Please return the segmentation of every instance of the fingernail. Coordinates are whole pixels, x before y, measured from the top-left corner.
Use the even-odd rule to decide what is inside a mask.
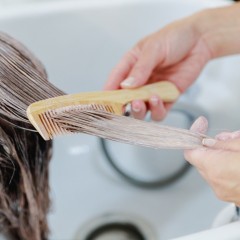
[[[122,87],[129,87],[133,86],[135,82],[135,78],[133,77],[129,77],[125,79],[121,84]]]
[[[156,96],[152,96],[150,100],[152,105],[154,106],[158,106],[159,100],[160,99]]]
[[[132,110],[137,113],[140,112],[141,109],[139,104],[136,103],[132,105]]]
[[[217,141],[215,139],[205,138],[202,140],[202,144],[205,146],[211,147],[215,145]]]

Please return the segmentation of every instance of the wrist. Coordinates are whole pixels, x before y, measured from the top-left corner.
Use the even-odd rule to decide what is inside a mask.
[[[211,59],[229,55],[238,54],[240,53],[240,3],[231,6],[205,10],[198,13],[194,15],[195,21],[195,26],[196,30],[199,34],[201,40],[205,43],[209,50],[211,54]]]

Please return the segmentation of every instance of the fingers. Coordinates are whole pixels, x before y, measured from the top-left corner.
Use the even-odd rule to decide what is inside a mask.
[[[140,119],[144,119],[144,118],[146,114],[147,109],[146,105],[143,101],[139,100],[134,100],[132,103],[131,108],[132,106],[132,114],[134,118]]]
[[[131,50],[125,55],[111,72],[107,81],[104,87],[105,90],[109,90],[118,89],[120,85],[123,88],[133,88],[141,86],[145,84],[148,80],[153,70],[159,62],[156,60],[159,55],[155,46],[157,44],[145,44],[146,46],[141,51],[138,45]]]
[[[125,55],[123,57],[120,61],[114,68],[110,74],[108,79],[104,87],[105,90],[111,90],[118,89],[120,85],[120,84],[128,75],[130,71],[136,62],[138,58],[138,51],[133,49],[134,50],[131,50]]]
[[[231,151],[240,151],[240,131],[236,131],[231,133],[229,132],[224,132],[220,134],[217,135],[215,139],[210,139],[206,138],[202,140],[204,141],[202,142],[204,146],[216,149],[221,149]]]
[[[224,141],[227,140],[231,139],[240,138],[240,131],[236,131],[234,132],[223,132],[215,136],[217,137],[214,137],[218,140]]]
[[[231,153],[232,154],[239,154],[240,152],[240,131],[235,131],[237,132],[224,132],[216,136],[216,139],[205,138],[202,143],[203,143],[204,148],[202,148],[191,150],[184,151],[185,157],[190,163],[199,168],[201,168],[202,164],[207,161],[211,161],[211,159],[215,158],[220,160],[225,158],[228,159]],[[193,126],[197,127],[196,122],[195,122]],[[218,140],[224,138],[226,140]],[[196,121],[200,121],[199,119]]]
[[[203,145],[207,147],[198,148],[193,150],[184,151],[184,155],[187,161],[197,168],[200,173],[203,177],[209,184],[212,188],[218,198],[224,201],[239,203],[239,199],[240,193],[239,183],[240,177],[239,178],[240,154],[240,130],[235,132],[224,132],[219,134],[213,139],[207,138],[203,139]],[[205,133],[207,128],[207,119],[200,117],[194,123],[190,130],[201,133]]]
[[[143,85],[146,84],[150,77],[156,65],[160,63],[158,58],[160,55],[159,51],[155,47],[150,44],[148,44],[140,54],[139,57],[129,73],[127,78],[121,83],[121,87],[124,88],[135,88]]]
[[[227,140],[231,138],[231,134],[233,133],[230,132],[223,132],[218,134],[214,137],[218,140],[223,141]]]
[[[208,122],[206,118],[202,116],[198,118],[197,118],[193,124],[192,125],[190,129],[190,130],[194,132],[199,133],[205,134],[207,132],[208,126]]]
[[[200,173],[210,185],[219,199],[226,201],[234,202],[239,204],[240,191],[239,184],[240,179],[239,174],[240,160],[239,162],[240,156],[240,152],[224,150],[220,149],[205,148],[202,148],[191,151],[189,151],[186,157],[189,162],[197,168]]]
[[[202,116],[201,116],[195,120],[190,129],[192,131],[198,133],[204,134],[207,132],[208,126],[208,122],[206,118]],[[198,163],[199,159],[202,159],[198,156],[201,154],[206,150],[204,149],[197,149],[193,150],[186,150],[184,151],[184,155],[185,159],[191,163],[192,165],[196,166],[200,165]],[[195,157],[195,158],[193,157],[194,155]]]
[[[158,121],[162,120],[165,116],[167,112],[167,111],[163,102],[158,96],[152,96],[149,101],[149,109],[151,112],[151,116],[152,120],[157,121]],[[134,117],[135,118],[140,119],[144,119],[144,118],[146,114],[147,108],[146,104],[143,101],[139,100],[134,100],[132,103],[132,114]]]
[[[210,139],[206,138],[205,140],[204,138],[202,142],[204,146],[216,149],[221,149],[231,151],[240,151],[240,139],[232,139],[224,141],[219,141],[215,139]]]
[[[217,169],[220,165],[227,166],[229,161],[233,162],[234,161],[239,162],[239,158],[240,154],[239,152],[226,150],[222,149],[200,148],[193,150],[187,151],[186,150],[184,155],[187,161],[196,167],[200,170],[204,172],[208,172],[208,171],[212,172]]]
[[[138,44],[130,51],[125,55],[119,63],[112,71],[105,85],[104,89],[109,90],[118,89],[119,87],[124,88],[134,88],[139,87],[146,84],[155,69],[156,65],[160,63],[160,45],[153,41],[144,40],[143,42]],[[151,112],[152,119],[157,121],[163,119],[166,114],[166,109],[164,103],[157,96],[152,96],[149,101],[148,107]],[[147,110],[147,106],[144,102],[139,100],[132,101],[132,114],[135,118],[142,119],[144,118]]]
[[[149,108],[151,112],[151,117],[154,121],[158,121],[162,120],[165,116],[167,111],[166,110],[163,102],[159,97],[154,95],[154,96],[151,97],[149,101]]]
[[[220,160],[225,158],[228,159],[230,155],[234,155],[236,153],[238,154],[240,151],[240,134],[238,130],[237,132],[229,133],[222,133],[222,136],[230,136],[230,135],[235,137],[233,140],[233,138],[226,140],[222,141],[217,139],[204,138],[202,142],[205,147],[207,147],[208,148],[203,148],[192,150],[185,151],[185,157],[189,162],[195,166],[196,166],[201,169],[202,165],[207,161],[211,161],[211,159],[215,158]]]

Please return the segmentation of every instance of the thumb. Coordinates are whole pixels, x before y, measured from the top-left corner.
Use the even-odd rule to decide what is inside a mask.
[[[204,146],[216,149],[219,149],[231,151],[240,151],[240,140],[239,138],[235,139],[231,139],[222,141],[214,139],[206,138],[204,139],[203,139],[202,143]]]
[[[198,133],[205,134],[207,132],[208,126],[208,122],[206,118],[202,116],[201,115],[198,119],[197,117],[197,121],[196,119],[195,121],[192,125],[190,129],[192,131]]]
[[[121,83],[121,87],[124,88],[133,88],[141,86],[147,83],[154,69],[160,62],[159,55],[159,51],[156,50],[156,48],[149,46],[143,50],[135,64],[132,68],[126,79]]]

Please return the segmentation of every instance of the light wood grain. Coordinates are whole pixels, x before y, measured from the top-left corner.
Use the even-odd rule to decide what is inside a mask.
[[[69,108],[80,107],[84,105],[92,105],[101,106],[105,108],[110,108],[113,110],[111,112],[118,115],[122,115],[123,106],[132,101],[136,99],[147,101],[152,95],[156,95],[160,97],[164,102],[172,102],[176,100],[179,96],[179,92],[175,85],[167,81],[162,81],[157,83],[146,85],[142,87],[134,89],[126,89],[109,91],[89,92],[75,94],[65,95],[36,102],[30,105],[27,110],[27,114],[28,118],[33,125],[46,140],[49,133],[49,131],[46,131],[45,127],[39,117],[39,115],[44,113],[50,110],[68,109]]]

